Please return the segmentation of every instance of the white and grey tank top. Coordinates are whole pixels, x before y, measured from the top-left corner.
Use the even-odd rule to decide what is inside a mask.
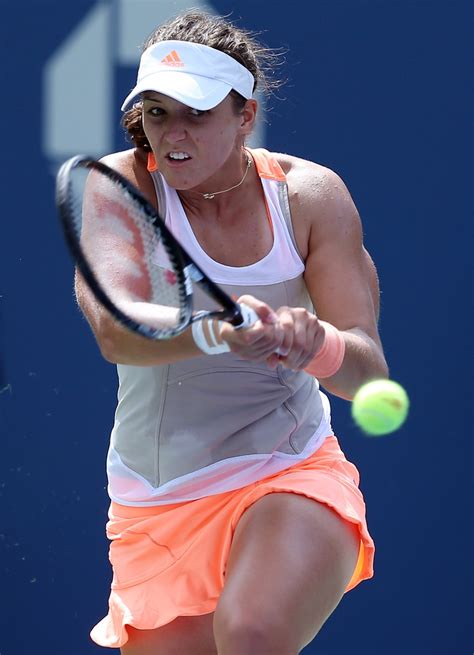
[[[311,455],[331,433],[329,400],[320,390],[317,380],[304,372],[294,372],[280,366],[274,370],[261,363],[248,362],[229,352],[212,356],[205,355],[171,364],[152,367],[117,365],[119,379],[118,402],[107,461],[108,491],[112,500],[125,505],[144,506],[184,502],[242,487],[287,468]],[[285,175],[275,158],[264,149],[250,150],[262,183],[268,215],[273,231],[273,245],[269,253],[259,261],[244,267],[225,266],[209,257],[196,239],[176,191],[167,185],[149,157],[149,168],[168,227],[205,272],[229,294],[239,296],[248,292],[276,309],[283,305],[305,307],[312,312],[312,304],[303,279],[304,265],[295,243],[290,216]],[[208,308],[210,302],[203,293],[196,292],[195,309]]]

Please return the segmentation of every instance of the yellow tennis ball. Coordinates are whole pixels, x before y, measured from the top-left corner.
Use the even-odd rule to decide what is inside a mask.
[[[399,384],[391,380],[381,379],[364,384],[357,392],[352,403],[352,416],[355,422],[367,435],[378,436],[390,433],[398,429],[404,422],[407,416],[409,408],[409,398],[404,388]]]

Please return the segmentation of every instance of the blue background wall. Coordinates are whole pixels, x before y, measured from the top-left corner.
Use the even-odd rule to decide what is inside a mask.
[[[383,295],[380,327],[393,377],[406,385],[413,404],[408,422],[396,435],[376,440],[365,439],[351,424],[349,403],[334,400],[334,424],[345,451],[360,467],[371,529],[377,542],[376,577],[348,594],[306,654],[333,655],[348,652],[370,655],[446,655],[472,652],[470,626],[472,606],[471,473],[472,405],[471,397],[472,363],[467,309],[471,301],[471,217],[472,149],[470,77],[472,18],[467,2],[355,0],[274,1],[240,0],[237,10],[230,0],[215,1],[212,6],[221,13],[231,13],[243,26],[261,31],[268,46],[288,49],[282,75],[289,79],[267,120],[266,143],[270,148],[313,159],[335,169],[349,185],[365,225],[366,244],[378,265]],[[2,2],[0,28],[2,56],[2,231],[0,235],[0,655],[43,653],[50,655],[92,655],[102,651],[88,640],[88,630],[105,612],[110,576],[103,528],[107,507],[104,464],[115,399],[115,368],[102,361],[72,298],[72,267],[59,233],[53,200],[54,170],[62,152],[54,154],[45,136],[45,64],[96,4],[92,1]],[[133,68],[115,64],[110,125],[118,122],[118,101],[132,84]],[[66,116],[74,133],[77,113],[94,110],[94,95]],[[114,128],[114,148],[126,147],[119,130]]]

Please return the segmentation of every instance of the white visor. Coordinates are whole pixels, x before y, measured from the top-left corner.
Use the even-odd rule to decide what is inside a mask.
[[[136,85],[124,102],[121,108],[123,112],[134,97],[145,91],[156,91],[198,110],[208,110],[219,104],[228,94],[233,89],[246,99],[251,98],[254,84],[254,77],[244,66],[228,55],[216,49],[207,46],[185,41],[163,41],[150,46],[141,56]]]

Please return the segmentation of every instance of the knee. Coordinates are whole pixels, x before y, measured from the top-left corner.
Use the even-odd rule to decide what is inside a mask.
[[[284,629],[285,620],[281,617],[271,616],[265,608],[259,608],[258,611],[253,611],[249,608],[233,608],[229,610],[224,607],[217,607],[214,617],[214,634],[219,654],[226,655],[249,655],[258,653],[260,655],[297,655],[299,649],[297,645],[291,643],[290,631]]]

